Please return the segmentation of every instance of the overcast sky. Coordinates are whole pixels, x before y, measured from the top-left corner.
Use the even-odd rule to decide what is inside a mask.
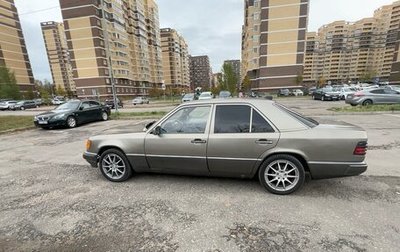
[[[174,28],[183,35],[189,46],[189,50],[192,55],[209,55],[214,72],[219,71],[224,60],[229,59],[241,59],[241,27],[243,23],[243,0],[157,0],[160,14],[160,26]],[[61,13],[58,0],[15,0],[20,17],[29,55],[35,78],[40,80],[47,79],[51,80],[51,76],[39,22],[50,21],[62,21]],[[310,0],[309,31],[316,31],[320,26],[336,20],[355,21],[362,18],[372,16],[374,10],[385,4],[391,4],[394,0]]]

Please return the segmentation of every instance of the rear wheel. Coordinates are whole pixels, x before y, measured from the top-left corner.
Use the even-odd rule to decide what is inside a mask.
[[[77,126],[77,122],[75,118],[76,117],[70,116],[67,118],[67,125],[69,128],[73,128]]]
[[[126,157],[120,150],[114,149],[109,149],[103,153],[100,157],[99,163],[100,169],[104,177],[109,180],[113,182],[122,182],[128,180],[132,175],[132,170]]]
[[[21,106],[23,107],[20,107],[20,110],[25,110],[25,107]]]
[[[301,188],[304,183],[305,179],[305,173],[304,168],[300,161],[294,157],[290,155],[282,154],[278,154],[270,157],[263,162],[259,170],[259,178],[260,182],[264,187],[268,191],[274,194],[285,195],[292,193],[297,190]]]
[[[103,111],[101,115],[103,121],[107,121],[108,120],[108,116],[107,112]]]
[[[364,106],[368,106],[373,104],[372,100],[366,99],[368,100],[366,100],[361,104]]]

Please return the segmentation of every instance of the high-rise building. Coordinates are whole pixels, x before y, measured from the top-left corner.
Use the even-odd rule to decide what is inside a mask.
[[[22,30],[17,9],[14,4],[14,0],[0,0],[0,65],[5,66],[15,74],[16,80],[21,92],[32,90],[34,89],[34,80],[30,62],[28,55]]]
[[[251,86],[253,91],[264,91],[282,88],[299,87],[298,76],[303,74],[303,67],[305,47],[305,40],[308,18],[309,0],[245,0],[245,13],[243,30],[242,35],[242,80],[247,76],[251,79]]]
[[[54,22],[53,20],[48,22],[42,22],[41,25],[44,40],[48,57],[50,67],[54,84],[56,89],[60,89],[65,91],[72,95],[76,95],[76,88],[73,79],[72,67],[71,64],[63,23]]]
[[[304,82],[314,83],[319,82],[347,83],[349,81],[363,81],[375,79],[382,81],[387,81],[391,73],[395,51],[395,46],[400,23],[400,1],[397,1],[390,5],[383,6],[375,11],[373,17],[365,18],[354,22],[336,21],[321,27],[317,33],[308,33],[306,51],[304,77]]]
[[[203,88],[208,89],[212,87],[212,70],[210,65],[210,61],[208,56],[190,56],[190,72],[191,86],[191,90],[193,90],[199,87]]]
[[[115,91],[117,95],[127,97],[147,95],[149,90],[154,87],[161,88],[163,77],[161,44],[158,14],[158,7],[154,0],[84,0],[78,1],[60,0],[64,24],[77,92],[78,97],[112,97],[112,81],[115,85]]]
[[[162,49],[163,67],[164,81],[166,85],[170,85],[175,88],[190,89],[190,80],[189,61],[188,46],[184,39],[176,30],[169,28],[165,28],[161,30],[161,41]]]
[[[239,60],[226,60],[225,59],[224,64],[228,64],[232,66],[233,71],[238,80],[237,87],[238,88],[240,87],[241,79],[241,61]]]

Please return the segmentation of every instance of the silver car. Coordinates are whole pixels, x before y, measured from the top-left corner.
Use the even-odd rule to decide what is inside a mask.
[[[273,101],[253,99],[215,99],[211,100],[186,103],[177,107],[157,122],[147,125],[145,132],[96,136],[88,139],[83,157],[94,167],[99,167],[103,175],[109,180],[115,182],[125,181],[133,174],[144,172],[246,178],[257,176],[267,191],[277,194],[289,194],[299,189],[304,184],[306,172],[314,179],[318,179],[358,175],[366,171],[368,165],[364,162],[367,145],[367,133],[362,129],[352,125],[322,125],[312,119],[303,116]]]
[[[353,94],[349,94],[346,99],[346,103],[352,105],[352,106],[363,105],[363,106],[375,104],[391,104],[400,103],[400,91],[395,89],[389,88],[374,88],[376,89],[371,89],[360,91],[357,92]]]

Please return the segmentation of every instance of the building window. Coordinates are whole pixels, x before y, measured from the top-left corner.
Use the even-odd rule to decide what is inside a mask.
[[[110,84],[110,79],[106,79],[106,84]]]
[[[260,18],[260,13],[254,13],[254,20],[259,20]]]
[[[111,93],[111,88],[107,88],[107,92],[110,93]]]

